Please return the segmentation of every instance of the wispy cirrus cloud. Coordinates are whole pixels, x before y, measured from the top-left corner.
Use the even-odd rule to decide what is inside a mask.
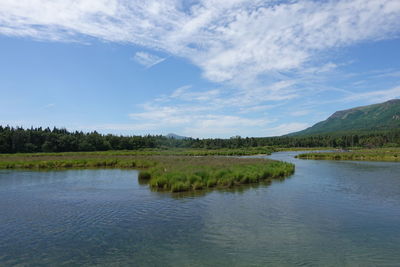
[[[166,60],[166,58],[158,57],[160,56],[155,55],[145,52],[138,52],[134,55],[133,59],[140,64],[146,67],[147,69],[152,67]]]
[[[184,58],[201,69],[203,77],[218,85],[213,88],[198,91],[187,85],[160,96],[142,106],[141,111],[130,114],[132,119],[143,124],[149,129],[171,125],[179,125],[185,134],[205,132],[212,129],[218,135],[230,130],[238,129],[233,122],[242,125],[241,133],[246,127],[260,133],[269,125],[278,134],[308,126],[304,123],[294,122],[271,126],[271,119],[262,119],[271,107],[277,107],[277,103],[283,103],[311,95],[315,97],[322,91],[330,91],[345,97],[347,101],[376,101],[398,96],[398,87],[386,90],[355,93],[348,89],[326,84],[323,76],[340,68],[343,64],[323,55],[334,49],[351,46],[359,43],[398,38],[400,33],[400,0],[343,0],[331,1],[301,0],[287,1],[263,0],[199,0],[195,1],[173,0],[71,0],[1,0],[0,5],[0,34],[11,36],[28,37],[41,40],[90,42],[91,38],[112,42],[133,44],[151,52],[137,52],[132,59],[149,69],[165,60],[160,54]],[[298,117],[306,114],[304,110],[312,110],[313,106],[304,106],[303,111],[289,110],[287,114]],[[398,71],[394,69],[391,77],[398,77]],[[119,128],[134,129],[123,124]]]
[[[303,116],[307,115],[313,111],[309,110],[296,110],[298,111],[291,112],[290,115],[297,117],[302,116]]]
[[[157,99],[141,105],[140,112],[131,113],[129,116],[135,124],[146,124],[148,131],[155,132],[159,129],[167,129],[167,133],[175,129],[179,129],[180,134],[195,137],[225,137],[232,133],[240,133],[243,135],[251,136],[251,132],[257,132],[264,131],[273,120],[262,114],[255,116],[248,116],[242,112],[235,112],[235,110],[248,107],[248,104],[240,101],[241,95],[227,97],[224,93],[217,89],[202,91],[194,91],[190,85],[186,85],[178,88],[169,95],[165,95],[161,99]],[[231,109],[230,115],[227,110]],[[264,132],[265,136],[269,132]]]
[[[51,104],[44,105],[43,108],[47,109],[52,108],[53,108],[57,105],[53,103],[49,103]]]
[[[307,123],[291,122],[293,123],[287,123],[281,124],[277,126],[269,128],[268,131],[269,136],[278,136],[294,132],[302,130],[312,125],[309,124]]]
[[[255,77],[277,71],[292,71],[304,67],[314,60],[315,55],[329,48],[344,46],[367,40],[379,40],[398,36],[400,27],[400,2],[396,0],[312,1],[258,1],[243,0],[229,1],[203,0],[192,2],[173,0],[128,1],[124,0],[80,0],[76,1],[62,0],[57,1],[41,0],[3,0],[0,4],[0,33],[17,36],[29,36],[40,39],[59,40],[76,40],[84,36],[92,37],[114,42],[126,42],[166,52],[172,55],[187,58],[203,69],[204,76],[210,80],[218,82],[233,81],[241,76]],[[154,58],[145,54],[137,55],[144,62],[154,62]]]
[[[212,108],[197,106],[187,106],[183,105],[175,106],[155,106],[145,105],[143,112],[129,114],[131,118],[134,122],[146,122],[146,130],[153,133],[159,131],[160,128],[167,132],[171,129],[179,129],[181,134],[194,137],[224,137],[240,132],[244,135],[249,136],[255,131],[263,131],[271,121],[261,116],[256,118],[222,114],[217,112],[215,113],[210,112]],[[266,131],[264,135],[269,134]]]
[[[363,100],[372,103],[376,103],[386,101],[395,98],[400,98],[400,86],[395,87],[390,89],[380,90],[362,93],[352,94],[345,98],[346,101],[354,101]]]

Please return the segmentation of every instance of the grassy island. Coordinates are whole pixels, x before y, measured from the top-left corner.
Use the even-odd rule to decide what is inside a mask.
[[[139,179],[148,179],[151,188],[159,190],[165,190],[174,192],[196,190],[205,188],[222,187],[231,187],[235,185],[256,183],[276,178],[282,178],[290,175],[294,173],[294,165],[289,163],[275,161],[264,159],[235,158],[219,157],[172,157],[167,158],[160,158],[157,165],[148,169],[148,170],[140,173]]]
[[[140,170],[139,179],[149,183],[151,189],[175,192],[198,190],[217,187],[231,187],[236,185],[256,183],[277,178],[282,178],[294,173],[294,164],[264,159],[230,157],[234,155],[266,154],[271,152],[267,149],[258,148],[253,150],[237,149],[199,150],[156,150],[128,151],[86,152],[51,153],[5,154],[0,155],[0,169],[31,169],[35,170],[65,168],[128,168]]]
[[[324,152],[308,153],[303,153],[295,157],[302,159],[325,160],[343,160],[366,161],[391,161],[395,162],[400,161],[400,148],[378,148],[374,149],[359,149],[347,151]]]

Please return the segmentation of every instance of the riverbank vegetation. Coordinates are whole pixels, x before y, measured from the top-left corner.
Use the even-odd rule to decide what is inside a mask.
[[[139,179],[143,182],[147,182],[152,189],[157,190],[176,192],[197,190],[216,187],[223,188],[228,188],[236,185],[256,183],[273,179],[283,178],[294,173],[294,164],[265,159],[212,156],[208,156],[156,155],[133,155],[128,152],[124,153],[97,152],[95,153],[63,153],[25,154],[16,154],[2,155],[0,158],[0,169],[31,169],[36,170],[45,169],[68,168],[128,168],[141,170],[139,174]]]
[[[89,157],[98,156],[102,157],[111,156],[148,156],[159,155],[182,156],[237,156],[256,155],[260,154],[264,155],[268,155],[277,150],[271,147],[250,147],[248,148],[243,148],[231,149],[227,148],[213,149],[203,149],[199,148],[195,149],[191,148],[167,148],[163,149],[159,148],[143,148],[135,150],[122,150],[100,151],[78,152],[51,152],[29,153],[18,153],[0,154],[0,158],[5,157],[11,158],[16,157],[32,158],[39,157],[65,157],[70,156]]]
[[[366,161],[391,161],[395,162],[400,161],[400,148],[379,148],[375,149],[359,149],[347,151],[324,152],[310,153],[303,153],[295,157],[302,159],[325,160],[343,160]]]
[[[19,127],[0,126],[0,153],[74,152],[87,151],[134,150],[149,149],[155,149],[164,150],[174,148],[197,149],[249,149],[261,147],[288,148],[304,148],[331,147],[335,148],[358,147],[364,147],[368,148],[381,147],[400,146],[400,130],[345,132],[329,134],[306,136],[257,137],[248,137],[244,138],[237,136],[226,139],[173,138],[160,135],[132,136],[118,136],[109,134],[105,135],[95,132],[85,133],[80,131],[70,132],[65,129],[35,128],[26,129]]]

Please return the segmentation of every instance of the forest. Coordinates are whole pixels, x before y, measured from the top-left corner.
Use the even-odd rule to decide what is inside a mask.
[[[141,136],[137,135],[127,136],[108,135],[101,134],[95,131],[87,133],[80,131],[71,132],[63,128],[30,128],[26,129],[22,127],[0,126],[0,153],[62,152],[95,151],[122,150],[136,150],[148,148],[157,148],[161,149],[174,148],[199,148],[203,149],[240,148],[267,146],[284,148],[303,147],[332,147],[336,148],[359,147],[371,148],[384,147],[396,147],[400,146],[400,130],[381,131],[371,132],[349,132],[329,134],[291,137],[293,136],[267,137],[243,137],[237,136],[225,139],[215,138],[202,139],[196,138],[189,138],[177,139],[160,135],[149,135]]]

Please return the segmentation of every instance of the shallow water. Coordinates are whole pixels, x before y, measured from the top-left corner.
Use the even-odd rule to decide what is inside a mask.
[[[121,170],[75,170],[42,172],[20,171],[0,171],[0,265],[89,265],[180,266],[298,266],[399,266],[400,259],[400,164],[384,162],[346,162],[298,160],[292,157],[300,152],[281,152],[272,154],[271,158],[295,162],[297,173],[283,181],[277,181],[269,185],[242,187],[229,191],[213,191],[196,195],[185,195],[151,192],[147,186],[138,184],[137,171]]]

